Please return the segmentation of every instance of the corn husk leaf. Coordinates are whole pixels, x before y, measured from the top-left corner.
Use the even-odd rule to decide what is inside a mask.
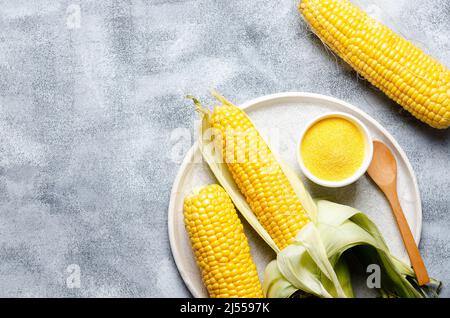
[[[277,262],[279,270],[284,277],[296,288],[317,296],[326,298],[339,297],[347,297],[341,286],[333,267],[329,261],[327,256],[325,247],[322,243],[320,235],[314,223],[310,222],[302,228],[296,237],[295,242],[284,249],[277,255]]]
[[[372,264],[377,264],[381,267],[382,277],[381,287],[379,291],[382,297],[399,297],[414,298],[437,297],[441,286],[440,282],[434,280],[426,286],[422,287],[418,285],[411,267],[391,255],[383,238],[375,224],[363,213],[353,208],[320,199],[317,203],[318,222],[317,227],[328,257],[336,272],[340,274],[342,270],[348,270],[344,265],[343,269],[339,264],[343,260],[342,256],[345,252],[355,250],[359,261],[365,265]],[[263,284],[269,287],[267,293],[273,297],[286,297],[285,289],[277,291],[278,286],[287,285],[287,282],[283,282],[283,278],[294,286],[296,286],[289,276],[274,277],[280,273],[284,273],[285,268],[279,268],[277,273],[272,266],[266,269],[265,277],[269,279],[273,277],[277,279],[277,285],[272,284],[269,280]],[[341,279],[341,284],[346,290],[350,281],[345,282]],[[278,260],[277,264],[283,266],[287,261],[285,260],[281,262]],[[287,257],[293,259],[288,255],[279,254],[278,257]],[[349,278],[349,275],[343,274],[342,278]]]

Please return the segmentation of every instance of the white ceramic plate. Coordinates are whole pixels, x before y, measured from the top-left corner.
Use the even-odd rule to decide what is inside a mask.
[[[279,144],[277,155],[294,168],[300,175],[300,170],[296,162],[296,144],[303,126],[312,118],[325,112],[346,112],[356,117],[366,125],[373,137],[386,143],[394,153],[398,163],[398,183],[399,197],[416,242],[419,242],[422,223],[421,202],[416,177],[404,152],[395,140],[379,123],[356,107],[337,99],[317,94],[305,93],[281,93],[266,96],[252,100],[241,105],[255,124],[265,139],[270,145]],[[190,150],[180,168],[172,189],[168,214],[168,224],[170,244],[177,267],[186,285],[194,297],[208,297],[207,292],[202,282],[184,225],[182,212],[184,197],[197,187],[217,182],[205,162],[202,161],[197,142]],[[301,177],[313,197],[325,198],[335,202],[352,206],[366,213],[377,224],[393,254],[408,263],[408,258],[387,201],[383,195],[366,175],[355,183],[346,187],[333,189],[320,187]],[[253,256],[261,279],[267,263],[275,258],[274,254],[243,219],[244,227],[249,239]]]

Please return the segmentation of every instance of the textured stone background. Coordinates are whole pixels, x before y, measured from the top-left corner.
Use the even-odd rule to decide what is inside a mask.
[[[417,174],[422,193],[424,220],[421,249],[432,274],[450,285],[450,210],[450,131],[438,131],[421,124],[362,80],[326,50],[306,28],[295,9],[298,0],[228,1],[199,0],[99,1],[11,0],[0,2],[0,296],[163,296],[189,296],[172,259],[168,239],[166,217],[171,186],[182,157],[191,142],[171,152],[177,136],[173,129],[184,128],[192,132],[195,116],[191,104],[182,98],[188,92],[209,101],[207,90],[213,86],[238,103],[261,95],[284,91],[310,91],[338,97],[360,107],[380,122],[394,135],[409,157]],[[369,11],[414,40],[450,67],[450,0],[374,1],[360,1]],[[66,288],[66,269],[69,264],[78,264],[81,269],[81,289]],[[80,8],[79,29],[75,17]],[[448,287],[442,294],[450,297]]]

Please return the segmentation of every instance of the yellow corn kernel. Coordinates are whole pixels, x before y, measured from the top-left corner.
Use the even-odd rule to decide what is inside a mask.
[[[347,0],[302,0],[298,8],[305,19],[320,39],[365,78],[374,85],[420,120],[436,128],[443,129],[450,127],[450,71],[442,64],[426,54],[417,47],[365,13]],[[425,107],[426,111],[421,109]]]
[[[246,298],[262,298],[263,294],[256,267],[251,257],[249,245],[239,218],[231,200],[223,188],[218,185],[210,185],[202,188],[195,193],[185,198],[184,209],[185,225],[193,248],[197,263],[201,269],[202,277],[209,294],[213,298],[235,297]]]
[[[236,183],[255,215],[280,249],[284,248],[290,244],[304,225],[310,221],[299,199],[275,157],[250,120],[241,110],[226,100],[223,105],[215,107],[210,117],[210,122],[215,134],[221,137],[216,139],[221,142],[223,157]]]

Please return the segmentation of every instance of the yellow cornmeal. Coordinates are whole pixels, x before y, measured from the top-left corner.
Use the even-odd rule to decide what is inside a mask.
[[[365,151],[365,140],[363,135],[356,125],[345,119],[336,117],[331,117],[319,121],[309,128],[305,135],[301,144],[301,152],[303,161],[306,168],[315,176],[323,180],[332,181],[341,181],[353,175],[363,163]]]

